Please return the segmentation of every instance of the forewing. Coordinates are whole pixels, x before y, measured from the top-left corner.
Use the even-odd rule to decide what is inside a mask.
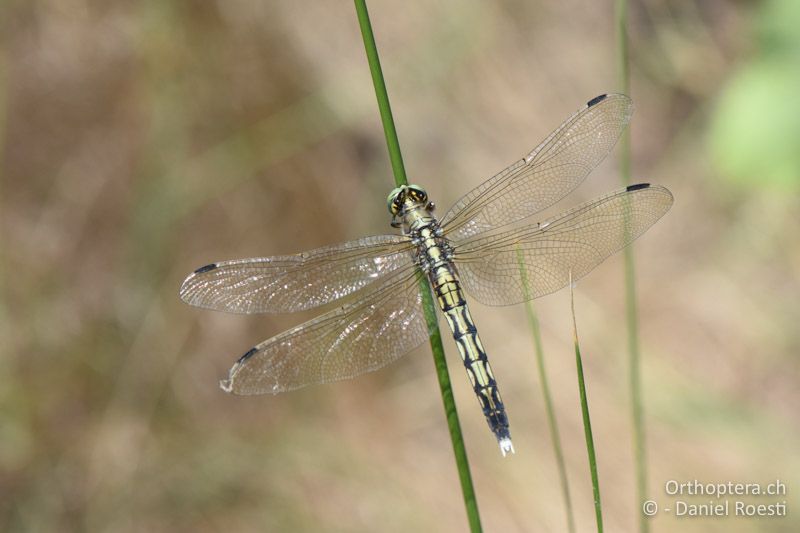
[[[411,265],[413,247],[406,236],[385,235],[362,238],[358,240],[321,248],[295,255],[227,261],[205,265],[189,275],[180,288],[180,296],[187,304],[210,309],[240,313],[287,313],[313,308],[351,294],[400,269]]]
[[[244,354],[230,370],[229,378],[221,382],[222,388],[228,392],[245,395],[284,392],[310,385],[347,379],[385,366],[424,342],[429,337],[422,309],[418,282],[420,274],[416,269],[395,273],[389,284],[368,292],[359,299],[265,341]]]
[[[638,184],[589,202],[540,224],[478,237],[455,245],[455,260],[462,283],[468,293],[486,305],[506,305],[520,303],[555,291],[567,285],[570,279],[576,280],[587,274],[606,258],[636,239],[668,211],[673,201],[671,193],[664,187]]]
[[[526,157],[518,161],[465,195],[442,218],[442,226],[451,240],[458,241],[522,219],[551,206],[579,185],[589,173],[612,149],[630,119],[633,110],[631,101],[626,95],[610,94],[594,98],[569,118]]]

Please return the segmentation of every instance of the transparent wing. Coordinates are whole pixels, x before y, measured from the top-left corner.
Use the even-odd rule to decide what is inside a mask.
[[[406,236],[385,235],[369,237],[294,255],[228,261],[210,264],[198,269],[187,277],[180,289],[180,296],[187,304],[210,309],[240,313],[283,313],[304,310],[325,304],[350,294],[404,267],[411,265],[413,247]]]
[[[609,153],[630,119],[633,109],[631,101],[627,96],[619,94],[597,96],[569,118],[528,155],[466,194],[442,217],[442,226],[450,239],[457,241],[527,217],[552,205],[578,186],[595,166]]]
[[[574,281],[587,274],[606,258],[636,239],[668,211],[673,202],[673,196],[665,187],[638,184],[589,202],[542,223],[470,239],[460,243],[454,243],[454,258],[464,287],[476,300],[488,305],[506,305],[520,303],[555,291],[569,284],[570,272]]]
[[[230,370],[229,378],[221,382],[222,389],[238,394],[280,393],[310,385],[346,379],[381,368],[423,343],[428,337],[427,328],[422,309],[418,282],[420,274],[416,268],[395,273],[388,284],[367,292],[363,297],[263,342],[244,354]]]

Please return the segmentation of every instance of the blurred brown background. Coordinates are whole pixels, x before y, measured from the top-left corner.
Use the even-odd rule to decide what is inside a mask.
[[[16,531],[464,531],[466,520],[431,358],[423,348],[384,370],[355,380],[273,397],[229,397],[216,386],[234,360],[251,345],[311,316],[228,316],[187,307],[176,296],[181,280],[195,268],[214,260],[288,253],[391,230],[384,200],[393,183],[354,9],[351,2],[223,0],[5,0],[0,7],[0,479],[0,530]],[[653,531],[798,531],[800,423],[798,419],[800,224],[800,3],[789,0],[754,2],[644,0],[631,5],[632,96],[637,108],[632,124],[635,180],[665,184],[677,197],[673,210],[636,244],[651,495],[667,506],[666,480],[786,482],[789,516],[783,519],[654,517]],[[613,2],[431,1],[401,3],[375,0],[369,4],[409,175],[428,189],[442,211],[462,194],[524,154],[587,99],[616,89]],[[561,531],[565,516],[523,307],[485,308],[472,307],[509,408],[517,455],[503,460],[468,386],[451,340],[445,343],[486,531]],[[617,255],[580,283],[576,300],[608,531],[632,531],[638,515],[634,493],[621,256]],[[594,529],[592,497],[576,387],[568,293],[563,291],[537,301],[580,532]],[[559,210],[619,186],[614,158],[609,158]]]

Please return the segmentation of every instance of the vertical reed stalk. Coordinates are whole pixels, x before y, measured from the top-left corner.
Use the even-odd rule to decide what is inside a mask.
[[[538,318],[532,301],[529,281],[521,250],[517,249],[517,255],[525,299],[526,312],[532,335],[534,345],[537,367],[552,444],[557,465],[565,508],[568,529],[568,533],[575,533],[574,517],[567,474],[561,441],[545,366],[544,355]]]
[[[570,272],[570,287],[571,309],[573,321],[573,335],[579,391],[582,415],[585,433],[589,464],[592,482],[596,521],[597,533],[603,533],[603,527],[601,500],[594,444],[584,378],[583,368],[577,331],[577,327],[574,303],[574,296],[573,285]]]
[[[479,513],[466,452],[450,381],[435,308],[429,284],[425,278],[420,277],[420,288],[433,356],[461,485],[463,498],[471,531],[474,533],[482,531]],[[355,6],[375,90],[396,185],[400,186],[408,183],[381,66],[365,0],[355,0]]]
[[[636,511],[639,517],[639,533],[649,533],[649,522],[641,509],[647,495],[647,473],[646,450],[641,381],[641,358],[638,327],[638,318],[635,279],[635,264],[632,246],[624,248],[624,266],[627,338],[627,344],[629,359],[629,385],[630,391],[634,458],[636,485]],[[617,60],[618,82],[621,91],[626,94],[630,94],[630,82],[628,36],[628,0],[616,0],[615,7],[616,32],[617,36]],[[630,127],[622,133],[619,161],[621,180],[624,186],[631,184],[631,146]]]

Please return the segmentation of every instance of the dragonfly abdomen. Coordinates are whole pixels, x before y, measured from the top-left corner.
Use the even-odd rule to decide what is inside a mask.
[[[453,333],[453,337],[460,354],[470,382],[477,397],[490,428],[497,438],[503,452],[512,451],[508,421],[503,402],[487,356],[469,311],[468,306],[464,303],[445,312],[446,319]]]
[[[490,365],[458,280],[452,263],[437,252],[432,253],[430,248],[424,251],[432,268],[427,272],[439,306],[444,313],[468,376],[490,428],[497,438],[504,455],[513,449],[510,437],[508,420],[499,390]]]

